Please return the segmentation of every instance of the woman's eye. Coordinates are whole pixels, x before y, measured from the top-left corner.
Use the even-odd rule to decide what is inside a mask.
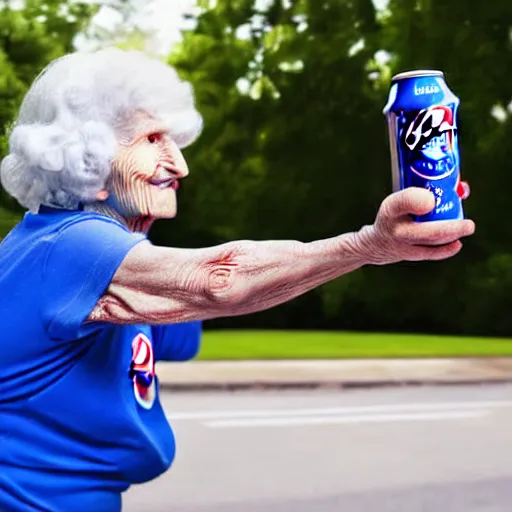
[[[157,142],[161,139],[161,136],[158,134],[149,134],[147,138],[149,143],[153,144]]]

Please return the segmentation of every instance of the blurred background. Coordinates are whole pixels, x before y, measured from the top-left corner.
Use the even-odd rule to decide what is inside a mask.
[[[512,292],[512,224],[510,220],[510,144],[512,133],[512,3],[508,0],[479,1],[473,0],[197,0],[115,0],[92,2],[45,0],[0,1],[0,126],[0,157],[8,150],[5,134],[30,83],[49,61],[67,52],[113,45],[142,49],[170,62],[195,88],[198,105],[206,124],[201,138],[184,152],[192,172],[180,190],[178,219],[156,223],[149,236],[155,243],[185,247],[200,247],[237,239],[295,239],[306,241],[336,235],[372,222],[382,199],[391,191],[390,158],[386,123],[383,114],[392,74],[410,69],[429,68],[444,70],[448,85],[461,100],[459,120],[463,179],[471,184],[472,194],[465,204],[465,213],[477,223],[477,234],[465,243],[464,251],[450,261],[363,268],[287,304],[259,314],[207,322],[207,329],[248,329],[426,334],[508,338],[512,333],[509,311]],[[0,209],[0,233],[3,238],[24,213],[2,190]]]

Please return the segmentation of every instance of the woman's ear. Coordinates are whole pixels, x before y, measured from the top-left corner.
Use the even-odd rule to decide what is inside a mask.
[[[108,190],[104,189],[101,189],[96,195],[96,199],[99,201],[104,201],[109,198],[109,194]]]

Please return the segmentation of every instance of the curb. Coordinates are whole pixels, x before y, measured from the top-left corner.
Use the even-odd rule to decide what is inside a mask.
[[[234,391],[355,389],[392,387],[473,385],[512,384],[512,357],[500,357],[498,358],[477,358],[381,359],[307,360],[280,360],[272,361],[250,360],[234,362],[230,361],[193,361],[177,363],[165,362],[158,363],[157,372],[160,389],[164,391],[183,392]]]
[[[234,381],[218,382],[202,382],[198,383],[190,382],[173,383],[165,382],[160,383],[160,390],[172,392],[232,392],[255,391],[282,391],[305,390],[340,390],[386,388],[409,387],[466,386],[482,386],[512,384],[512,377],[503,379],[478,379],[444,380],[440,379],[432,380],[380,380],[358,381],[292,381],[288,382],[270,381],[238,382]]]

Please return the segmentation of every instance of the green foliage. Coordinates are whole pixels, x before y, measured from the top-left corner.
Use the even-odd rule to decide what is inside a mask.
[[[505,321],[488,326],[495,300],[507,305],[508,282],[487,278],[512,271],[512,260],[501,260],[498,272],[492,252],[507,253],[512,224],[501,220],[508,207],[508,139],[512,134],[509,116],[502,123],[490,115],[495,104],[506,108],[511,98],[510,79],[512,3],[501,0],[492,5],[438,0],[392,0],[385,11],[377,12],[371,0],[298,0],[287,2],[273,0],[265,11],[258,11],[251,0],[230,1],[200,2],[204,10],[196,26],[170,59],[195,86],[199,106],[205,117],[205,134],[186,152],[193,172],[184,190],[183,209],[172,233],[155,232],[159,243],[184,243],[201,233],[202,240],[295,238],[306,241],[356,229],[373,220],[379,202],[390,190],[389,152],[383,110],[392,73],[415,68],[438,68],[445,71],[449,85],[462,100],[461,125],[463,176],[472,184],[473,196],[466,203],[466,212],[478,222],[478,235],[467,242],[464,252],[455,259],[439,263],[403,264],[390,267],[363,269],[279,308],[247,318],[213,322],[217,326],[325,327],[459,333],[476,331],[510,335]],[[384,49],[391,56],[387,65],[378,58]],[[484,307],[480,298],[483,291],[493,302]]]
[[[50,61],[72,50],[74,37],[80,29],[84,27],[97,8],[76,1],[39,0],[25,0],[23,8],[10,8],[10,2],[0,1],[0,159],[7,153],[7,141],[6,132],[13,121],[22,99],[31,82]],[[17,212],[13,219],[12,214],[2,215],[4,221],[0,222],[0,236],[5,235],[6,231],[12,227],[13,221],[20,218],[21,212],[16,203],[2,192],[0,196],[0,206]]]
[[[200,16],[196,31],[185,35],[185,41],[170,59],[195,86],[198,102],[205,119],[205,133],[188,152],[194,176],[187,188],[188,212],[196,225],[212,230],[220,237],[310,237],[337,233],[340,229],[357,228],[356,215],[371,221],[376,203],[388,186],[387,165],[380,162],[377,153],[365,151],[359,154],[345,135],[349,132],[358,139],[360,148],[373,140],[382,155],[386,150],[380,110],[385,98],[385,91],[375,91],[365,66],[377,49],[370,43],[353,56],[348,52],[361,38],[374,39],[375,23],[371,2],[327,2],[329,9],[319,8],[318,2],[295,2],[289,9],[276,2],[265,12],[256,11],[251,0],[236,3],[218,2],[216,7]],[[383,174],[374,181],[368,171],[378,166]],[[239,38],[239,32],[245,25],[247,36],[244,41]],[[304,31],[302,20],[306,18],[310,27]],[[240,89],[240,81],[245,82],[245,91]],[[362,179],[353,180],[358,172]],[[367,122],[374,117],[378,122]]]
[[[489,114],[495,105],[506,108],[512,98],[511,79],[508,75],[512,67],[511,31],[512,27],[512,2],[500,0],[492,3],[436,0],[391,0],[390,7],[391,15],[385,27],[385,42],[394,54],[394,68],[401,69],[424,67],[444,70],[450,86],[461,99],[460,119],[463,169],[464,175],[472,184],[475,195],[467,204],[467,211],[479,224],[479,235],[474,241],[487,249],[508,250],[512,233],[512,223],[502,222],[503,214],[508,210],[508,197],[504,192],[512,183],[512,176],[509,171],[510,151],[506,144],[512,133],[512,122],[509,116],[501,123]]]

